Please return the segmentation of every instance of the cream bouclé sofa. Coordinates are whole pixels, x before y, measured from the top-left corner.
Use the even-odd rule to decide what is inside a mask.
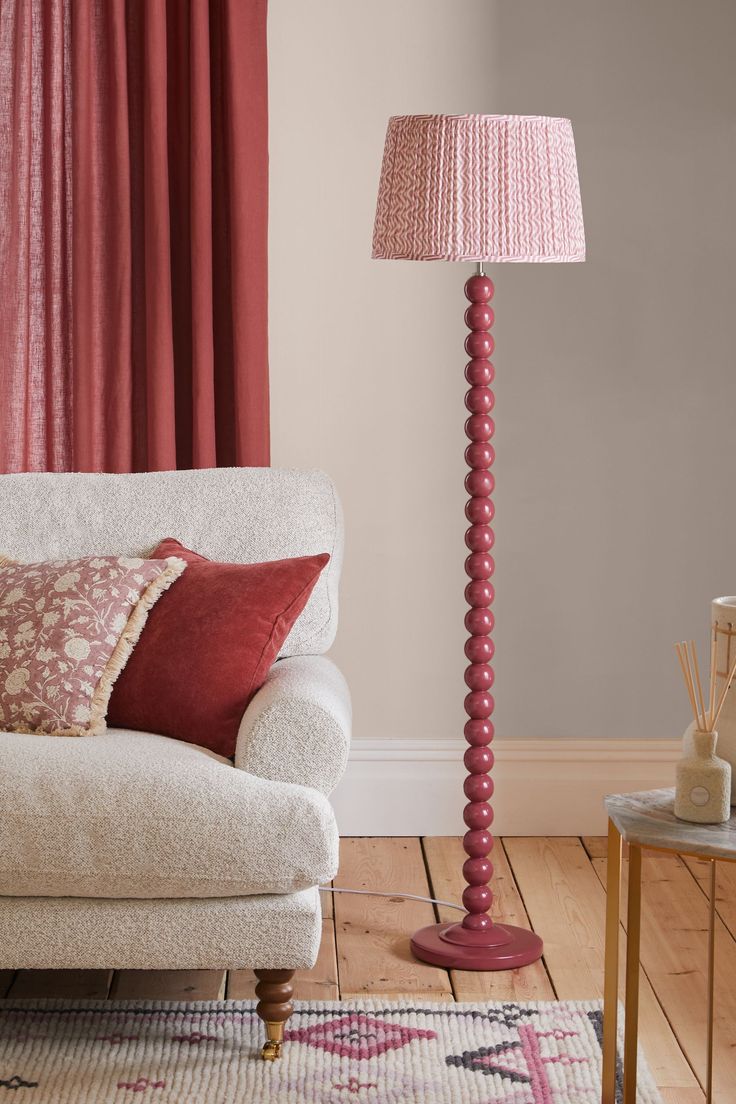
[[[340,506],[332,483],[323,473],[246,468],[119,475],[52,473],[0,476],[0,555],[29,562],[99,553],[144,555],[169,535],[214,560],[249,563],[328,551],[331,557],[268,678],[244,712],[233,762],[197,746],[152,733],[115,729],[97,737],[51,737],[0,732],[0,968],[254,969],[258,976],[258,1012],[267,1027],[264,1057],[278,1057],[284,1023],[290,1014],[293,971],[314,965],[322,932],[318,885],[333,878],[338,864],[338,831],[328,796],[345,768],[349,744],[350,704],[346,682],[325,654],[335,636],[343,538]]]

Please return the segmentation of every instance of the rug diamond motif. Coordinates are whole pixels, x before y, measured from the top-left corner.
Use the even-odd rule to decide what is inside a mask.
[[[308,1027],[285,1033],[285,1039],[302,1042],[340,1056],[356,1059],[370,1058],[407,1045],[417,1038],[436,1038],[435,1031],[403,1026],[380,1019],[375,1019],[360,1013],[352,1013],[346,1016]]]

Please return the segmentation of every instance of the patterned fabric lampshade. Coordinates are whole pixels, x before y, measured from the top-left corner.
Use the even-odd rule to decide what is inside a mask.
[[[394,259],[509,262],[583,262],[585,255],[583,220],[572,126],[568,119],[537,116],[466,115],[415,115],[391,117],[387,129],[374,230],[373,258]]]

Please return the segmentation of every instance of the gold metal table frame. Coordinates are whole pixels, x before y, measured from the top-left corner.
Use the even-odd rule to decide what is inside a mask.
[[[613,821],[609,817],[608,827],[604,993],[602,1071],[602,1104],[616,1104],[616,1086],[619,968],[619,933],[622,866],[622,837]],[[626,942],[623,1076],[623,1104],[636,1104],[640,955],[642,845],[629,842],[629,861]],[[716,862],[721,861],[736,861],[723,856],[715,857],[672,847],[654,847],[648,844],[645,849],[697,858],[710,863],[710,884],[707,982],[707,1045],[706,1104],[712,1103],[713,1059],[714,983],[716,896]]]

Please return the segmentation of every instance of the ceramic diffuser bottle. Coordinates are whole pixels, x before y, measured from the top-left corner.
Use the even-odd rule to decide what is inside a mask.
[[[731,782],[731,765],[714,754],[719,733],[712,731],[696,731],[691,736],[692,754],[687,754],[677,765],[674,813],[677,817],[690,822],[706,824],[722,823],[730,818]]]
[[[709,678],[704,693],[694,641],[678,643],[676,649],[693,715],[693,726],[686,732],[682,758],[677,766],[674,811],[676,816],[687,821],[704,824],[717,824],[728,820],[730,816],[732,771],[731,764],[715,754],[718,732],[716,727],[723,714],[724,707],[736,673],[736,656],[732,661],[718,690],[717,635],[714,631],[711,636]]]

